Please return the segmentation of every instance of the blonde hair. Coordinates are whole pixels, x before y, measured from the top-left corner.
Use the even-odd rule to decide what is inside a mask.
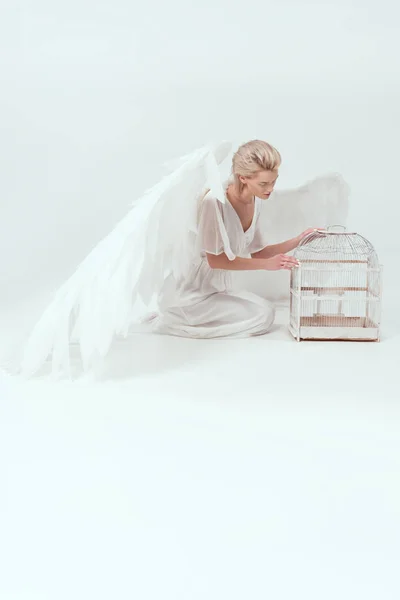
[[[280,154],[276,148],[264,141],[258,140],[252,140],[240,146],[234,155],[232,161],[232,172],[236,185],[243,187],[238,176],[243,176],[250,177],[256,173],[263,170],[272,171],[277,169],[280,165],[282,160]]]

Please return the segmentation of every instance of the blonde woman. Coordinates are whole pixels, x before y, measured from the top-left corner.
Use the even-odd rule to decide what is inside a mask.
[[[237,337],[263,334],[268,331],[274,320],[274,307],[270,301],[245,290],[234,290],[231,271],[274,270],[291,269],[297,265],[296,259],[288,255],[312,229],[308,229],[293,239],[269,246],[260,221],[260,216],[263,202],[267,202],[273,191],[278,178],[281,159],[279,152],[267,142],[255,140],[240,146],[232,159],[232,177],[224,186],[226,202],[222,204],[210,190],[201,201],[198,234],[198,256],[193,260],[192,267],[178,283],[172,275],[165,281],[160,298],[160,311],[154,324],[154,331],[183,336],[202,338]]]
[[[224,143],[214,148],[206,146],[179,160],[177,168],[136,202],[126,216],[89,254],[66,283],[60,288],[28,339],[24,349],[21,370],[25,376],[32,376],[51,357],[53,374],[69,372],[69,342],[79,342],[84,370],[88,369],[106,355],[115,336],[125,336],[133,330],[197,338],[245,337],[267,333],[274,321],[274,306],[270,300],[235,286],[233,271],[286,271],[296,267],[296,260],[288,254],[312,231],[311,227],[333,224],[338,218],[342,223],[347,209],[347,188],[340,176],[324,176],[298,189],[282,193],[273,191],[279,175],[282,155],[266,141],[253,140],[240,146],[232,158],[230,180],[222,182],[218,165],[229,155],[230,144]]]

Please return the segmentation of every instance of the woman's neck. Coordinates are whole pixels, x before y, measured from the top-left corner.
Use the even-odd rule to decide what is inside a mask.
[[[250,192],[246,185],[240,192],[235,185],[231,184],[227,189],[228,198],[233,204],[237,204],[248,205],[253,203],[254,199],[254,195]]]

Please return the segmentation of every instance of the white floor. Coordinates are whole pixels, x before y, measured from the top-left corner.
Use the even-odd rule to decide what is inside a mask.
[[[398,566],[400,561],[400,323],[396,308],[396,289],[390,285],[385,298],[382,343],[296,343],[286,331],[286,314],[279,311],[277,328],[268,336],[234,341],[197,341],[147,335],[115,345],[100,381],[90,377],[74,382],[57,383],[44,380],[23,382],[4,376],[1,383],[0,442],[1,446],[0,545],[0,600],[266,600],[399,600]]]

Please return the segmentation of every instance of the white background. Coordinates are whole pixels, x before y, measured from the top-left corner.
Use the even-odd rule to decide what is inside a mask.
[[[0,157],[2,164],[0,242],[0,281],[10,299],[20,298],[20,285],[32,291],[54,277],[62,280],[126,212],[130,202],[159,180],[162,163],[211,140],[230,139],[237,145],[252,138],[266,139],[278,147],[284,159],[279,187],[292,187],[331,170],[341,172],[352,188],[351,225],[381,249],[384,243],[398,248],[398,220],[400,212],[397,196],[400,81],[397,4],[385,0],[378,5],[370,0],[326,2],[254,2],[218,1],[152,3],[71,1],[66,4],[38,0],[3,3],[1,23],[2,68]]]
[[[25,385],[5,377],[1,390],[2,519],[0,596],[2,600],[123,599],[202,599],[398,599],[400,507],[399,390],[396,379],[400,358],[397,301],[400,252],[398,174],[400,120],[399,9],[395,0],[241,2],[220,0],[154,2],[74,0],[62,3],[48,0],[2,0],[0,18],[1,69],[0,298],[2,346],[19,337],[43,307],[49,294],[126,212],[131,201],[160,179],[162,163],[211,140],[230,139],[237,145],[252,138],[266,139],[278,147],[284,157],[279,187],[293,187],[326,172],[339,171],[352,187],[350,225],[373,242],[385,266],[384,333],[381,344],[299,345],[276,334],[258,340],[219,345],[173,339],[144,340],[139,348],[119,349],[105,381],[61,385],[39,381]]]

